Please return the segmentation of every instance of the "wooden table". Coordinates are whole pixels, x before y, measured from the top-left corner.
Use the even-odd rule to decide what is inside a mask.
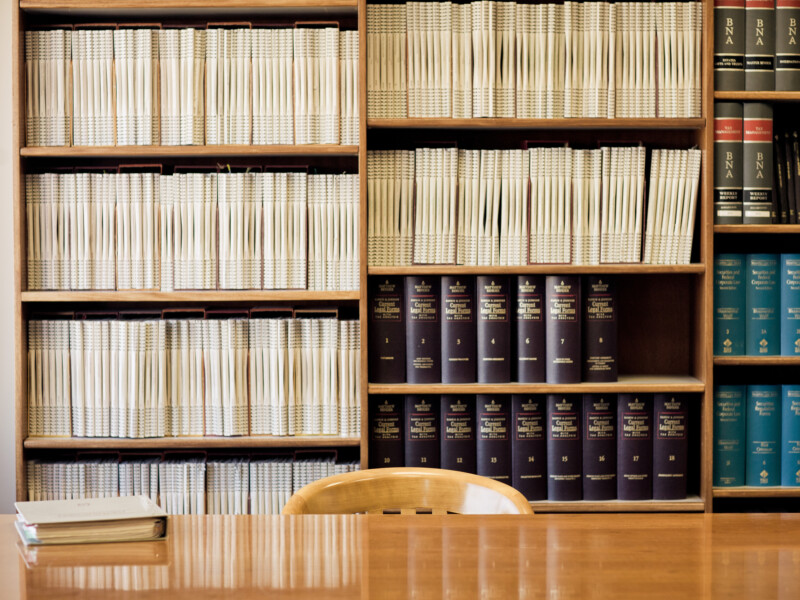
[[[169,600],[229,597],[239,600],[258,598],[472,598],[601,599],[605,598],[692,599],[705,598],[800,599],[800,515],[597,514],[589,515],[536,515],[532,517],[419,516],[171,517],[169,538],[166,542],[44,548],[28,559],[38,564],[25,566],[10,515],[0,515],[0,597],[4,599],[87,598],[165,598]]]

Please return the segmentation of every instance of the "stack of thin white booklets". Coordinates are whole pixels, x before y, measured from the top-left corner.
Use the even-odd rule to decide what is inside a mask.
[[[116,289],[122,290],[135,289],[160,289],[160,243],[159,226],[160,192],[159,177],[156,173],[120,173],[114,177],[116,196]]]
[[[252,29],[253,113],[253,144],[294,144],[293,61],[293,30],[288,28]]]
[[[340,57],[339,66],[339,78],[340,100],[339,104],[340,118],[340,138],[339,143],[343,145],[359,145],[359,93],[358,89],[359,73],[359,62],[358,31],[354,30],[340,31],[339,52]]]
[[[205,435],[210,436],[248,435],[247,381],[248,321],[244,319],[207,319],[202,321],[203,342],[205,405]]]
[[[700,149],[694,148],[687,150],[671,150],[665,149],[652,151],[647,210],[645,229],[643,262],[649,264],[690,264],[702,154]]]
[[[307,174],[298,172],[269,172],[264,174],[264,262],[263,289],[305,289],[307,284],[307,214]]]
[[[69,332],[70,322],[65,320],[29,320],[28,325],[28,432],[29,436],[68,437],[72,435],[71,420],[70,336]]]
[[[408,115],[406,45],[407,10],[405,4],[367,4],[367,66],[368,118],[404,118]]]
[[[114,58],[113,29],[76,29],[72,34],[72,51],[73,129],[72,142],[74,146],[89,145],[114,145],[114,140],[113,68]]]
[[[268,459],[252,459],[249,465],[250,499],[250,514],[279,514],[293,493],[292,482],[292,459],[288,457],[280,457]]]
[[[445,2],[410,2],[406,4],[407,29],[408,101],[408,117],[451,117],[452,85],[451,57],[452,53],[452,2]]]
[[[531,191],[529,262],[533,264],[540,263],[569,263],[571,258],[572,213],[571,208],[571,180],[573,173],[573,149],[566,147],[544,147],[528,149],[530,165]]]
[[[262,277],[263,204],[262,200],[264,179],[263,174],[251,173],[221,173],[217,176],[219,237],[218,244],[219,289],[260,289]]]
[[[471,5],[472,51],[472,117],[514,117],[516,94],[515,87],[516,65],[516,4],[512,2],[502,2],[491,0],[475,0]],[[462,29],[466,26],[462,19]],[[466,51],[461,55],[466,57]]]
[[[336,144],[340,143],[339,128],[340,120],[339,103],[340,99],[339,88],[339,29],[335,27],[314,28],[310,27],[296,27],[294,31],[294,76],[295,144]]]
[[[161,459],[157,456],[135,456],[121,458],[118,466],[119,496],[137,496],[142,495],[147,497],[153,502],[157,504],[159,500],[158,471],[158,465]]]
[[[71,67],[72,31],[63,29],[26,31],[25,36],[26,112],[26,143],[30,146],[62,146],[70,144],[71,123],[70,118],[70,75]]]
[[[637,263],[641,261],[642,231],[645,188],[645,170],[646,150],[642,145],[632,147],[602,147],[602,180],[601,235],[600,263]]]
[[[207,464],[207,514],[249,514],[248,500],[250,465],[246,459],[233,457],[209,460]]]
[[[206,30],[182,28],[180,29],[162,29],[158,31],[159,49],[160,95],[160,123],[161,145],[199,145],[204,143],[205,135],[204,110],[204,87],[206,52]]]
[[[121,28],[113,31],[116,105],[116,145],[154,145],[159,143],[160,137],[158,126],[159,122],[156,112],[158,105],[158,40],[157,29],[137,28]]]
[[[397,150],[368,151],[367,169],[368,175],[368,262],[370,266],[406,266],[412,264],[413,254],[413,237],[414,215],[415,151]]]
[[[601,150],[573,150],[572,198],[572,264],[595,265],[600,263],[601,229],[601,202],[602,164]]]
[[[202,319],[165,319],[167,356],[166,365],[167,409],[166,436],[204,436],[204,344]]]
[[[70,263],[69,258],[70,252],[68,230],[68,217],[67,204],[74,196],[74,179],[52,173],[26,174],[27,269],[28,289],[35,290],[46,290],[69,289],[70,284],[69,271]]]
[[[169,514],[179,515],[188,514],[206,514],[206,475],[207,465],[204,459],[196,458],[183,459],[173,458],[168,458],[158,464],[159,472],[159,505]]]
[[[252,99],[251,80],[251,30],[245,29],[208,28],[207,32],[206,49],[206,144],[251,144],[252,115],[251,106]]]
[[[658,117],[675,118],[697,117],[700,113],[701,92],[700,79],[701,68],[703,3],[699,2],[664,2],[651,5],[655,18],[658,33],[657,38],[656,62],[658,69]]]
[[[339,328],[338,339],[338,358],[336,372],[338,379],[338,398],[337,403],[331,405],[331,409],[327,415],[328,422],[327,426],[330,431],[343,437],[360,437],[361,411],[360,379],[361,375],[361,344],[360,323],[356,320],[341,320],[337,323]]]
[[[457,218],[456,213],[458,162],[458,150],[454,148],[417,148],[415,159],[416,196],[414,206],[414,263],[427,264],[454,264],[456,257],[456,234]]]

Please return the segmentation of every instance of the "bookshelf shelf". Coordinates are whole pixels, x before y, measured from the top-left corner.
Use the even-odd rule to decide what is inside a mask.
[[[600,501],[532,501],[531,505],[535,513],[589,512],[635,512],[639,513],[662,512],[704,512],[704,504],[700,496],[690,496],[685,499],[663,501],[659,500],[629,501],[616,500]]]
[[[725,366],[800,366],[800,356],[714,356],[714,365]]]
[[[796,91],[714,91],[714,100],[745,101],[774,102],[792,102],[800,100],[800,92]]]
[[[800,225],[774,224],[776,225],[714,225],[714,234],[768,234],[772,235],[789,234],[795,234],[800,233]]]
[[[740,487],[717,487],[713,488],[713,494],[714,498],[736,498],[740,499],[747,498],[800,498],[800,487],[786,487],[776,486],[766,487],[742,486]]]
[[[127,439],[117,438],[74,438],[28,437],[23,444],[26,449],[49,450],[63,449],[90,450],[104,449],[113,450],[148,449],[172,449],[240,448],[244,449],[277,448],[357,447],[360,443],[360,438],[349,438],[325,436],[242,436],[240,437],[180,437]]]
[[[366,121],[369,129],[401,129],[399,128],[482,130],[551,130],[555,129],[564,130],[612,130],[633,129],[644,130],[648,129],[663,130],[699,130],[705,128],[706,122],[704,118],[690,119],[630,119],[616,118],[612,119],[592,118],[531,119],[511,118],[479,118],[463,119],[441,118],[412,118],[390,119],[373,118]]]
[[[475,266],[453,265],[418,265],[398,267],[368,267],[368,275],[472,275],[555,274],[639,274],[643,275],[662,274],[666,275],[675,274],[704,274],[706,265],[700,263],[685,265],[608,264],[598,265],[544,264],[518,266]]]
[[[354,302],[360,300],[360,291],[318,291],[296,290],[250,290],[236,291],[226,290],[224,291],[181,291],[177,292],[145,291],[34,291],[21,292],[22,303],[60,303],[83,302],[142,302],[165,303],[198,302],[310,302],[343,301]]]
[[[193,146],[75,146],[53,147],[24,147],[20,149],[20,156],[28,158],[142,158],[165,157],[211,157],[270,156],[357,156],[359,151],[358,146],[311,144],[307,145],[215,145]]]
[[[517,383],[490,384],[486,383],[452,384],[380,384],[370,383],[367,390],[372,394],[505,394],[528,393],[636,393],[656,392],[693,393],[703,392],[705,388],[703,381],[691,376],[671,375],[629,375],[619,377],[619,381],[611,383],[593,383],[561,384],[539,383],[535,384]]]
[[[269,9],[293,12],[303,9],[347,8],[356,11],[359,0],[222,0],[153,0],[107,0],[90,4],[83,0],[19,0],[20,9],[24,11],[43,11],[52,12],[71,11],[91,12],[129,10],[145,10],[149,12],[167,9],[173,10],[178,9],[196,11],[204,8],[213,9],[224,14],[226,10],[237,9],[259,10]]]

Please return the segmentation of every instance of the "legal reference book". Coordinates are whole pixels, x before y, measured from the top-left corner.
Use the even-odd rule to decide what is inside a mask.
[[[618,412],[617,481],[618,487],[617,494],[619,500],[644,500],[652,498],[653,448],[653,394],[634,394],[626,393],[618,395]]]
[[[745,0],[715,0],[714,5],[714,89],[730,91],[745,89],[744,73],[745,27]]]
[[[741,224],[743,219],[742,193],[743,177],[743,104],[738,102],[715,102],[714,110],[714,224]]]
[[[477,395],[476,402],[476,418],[478,430],[477,441],[477,474],[501,481],[511,485],[511,424],[510,395]]]
[[[745,335],[747,355],[778,355],[780,351],[780,323],[779,319],[780,301],[778,254],[748,254],[746,260],[746,281],[745,292],[746,304]]]
[[[516,277],[516,289],[514,309],[515,327],[514,333],[516,337],[515,380],[521,383],[537,383],[545,381],[545,333],[544,310],[544,277],[521,275]]]
[[[547,499],[552,500],[563,501],[580,500],[582,496],[581,413],[581,395],[567,395],[549,394],[547,398],[547,426],[548,430],[547,447]]]
[[[617,433],[616,421],[617,417],[616,395],[584,394],[582,401],[582,416],[583,438],[582,448],[583,480],[583,499],[597,501],[615,499],[617,494],[617,483],[616,476],[617,462],[616,455]]]
[[[476,434],[475,397],[471,395],[441,395],[441,427],[440,431],[441,445],[441,468],[472,473],[476,473]]]
[[[423,467],[438,468],[440,464],[440,397],[433,395],[405,395],[405,427],[404,454],[406,467]]]
[[[17,514],[16,528],[24,544],[67,544],[156,540],[165,537],[167,529],[167,514],[147,496],[120,496],[116,497],[67,500],[53,500],[22,502],[14,503]]]
[[[529,500],[542,500],[547,498],[547,473],[545,425],[546,411],[544,395],[513,394],[511,398],[512,408],[512,442],[511,446],[512,466],[512,485]]]
[[[781,486],[800,486],[800,385],[782,385],[781,413]]]
[[[780,325],[781,355],[788,356],[800,356],[800,254],[780,254]]]
[[[743,173],[742,178],[743,224],[772,224],[773,164],[773,108],[767,103],[745,102],[743,109]]]
[[[795,91],[800,90],[800,51],[798,47],[798,29],[797,25],[800,18],[800,4],[795,0],[775,0],[775,89],[779,91]]]
[[[714,390],[714,411],[713,434],[714,443],[713,456],[713,486],[739,486],[744,485],[745,477],[745,416],[746,412],[745,385],[717,385]]]
[[[447,384],[460,383],[474,383],[476,379],[476,327],[475,286],[473,277],[442,276],[441,281],[442,315],[441,324],[441,355],[442,382]]]
[[[435,276],[406,276],[405,281],[406,330],[406,382],[414,384],[441,383],[441,348],[440,303],[440,279]]]
[[[477,365],[478,383],[506,383],[510,381],[510,347],[509,282],[507,276],[478,276],[476,281],[478,309],[477,334]]]
[[[583,331],[583,380],[589,382],[616,382],[618,377],[618,324],[616,282],[607,276],[588,276],[585,280],[584,290]]]
[[[404,431],[405,427],[404,410],[405,400],[403,396],[397,395],[369,396],[369,440],[368,447],[370,468],[389,467],[399,467],[404,466]]]
[[[370,279],[369,286],[369,351],[368,355],[369,381],[377,383],[404,383],[406,374],[406,334],[405,311],[403,301],[403,277],[381,277]]]
[[[781,430],[780,385],[748,385],[746,393],[746,447],[745,484],[749,486],[774,486],[780,484],[780,440]]]
[[[775,57],[775,27],[774,0],[745,0],[745,55],[744,59],[745,77],[745,91],[767,91],[775,89],[775,71],[774,67]]]
[[[714,329],[713,351],[715,356],[730,356],[743,355],[745,351],[745,323],[746,307],[744,270],[746,254],[718,254],[714,260]]]
[[[545,308],[546,312],[546,382],[560,384],[581,382],[581,285],[580,276],[547,276]]]
[[[685,395],[676,395],[657,393],[654,396],[653,486],[653,500],[686,499],[688,440],[688,401]]]

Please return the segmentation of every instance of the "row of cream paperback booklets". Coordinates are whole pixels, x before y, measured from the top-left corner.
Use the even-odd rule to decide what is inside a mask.
[[[418,148],[414,150],[381,150],[368,152],[368,260],[370,266],[404,266],[413,264],[514,265],[564,263],[592,265],[610,263],[682,264],[690,263],[702,156],[700,149],[654,149],[650,151],[650,178],[645,180],[647,150],[642,146],[575,149],[563,146],[504,150],[473,150],[457,148]]]
[[[167,533],[167,517],[165,511],[145,496],[119,497],[61,500],[17,502],[15,506],[17,513],[16,528],[24,544],[72,544],[129,541],[150,541],[164,538]]]
[[[180,172],[170,175],[136,172],[105,173],[101,172],[39,173],[26,175],[27,271],[28,290],[216,290],[261,289],[358,290],[359,281],[359,174],[313,174],[295,171],[261,172]]]
[[[480,0],[464,4],[452,2],[408,2],[404,4],[371,4],[367,5],[368,118],[465,118],[484,117],[555,118],[688,118],[701,116],[701,43],[703,2],[563,2],[519,3],[504,1]]]
[[[31,146],[104,145],[299,144],[358,144],[358,31],[341,31],[336,27],[300,27],[292,28],[168,28],[160,29],[137,27],[30,30],[25,35],[26,103],[27,144]]]

